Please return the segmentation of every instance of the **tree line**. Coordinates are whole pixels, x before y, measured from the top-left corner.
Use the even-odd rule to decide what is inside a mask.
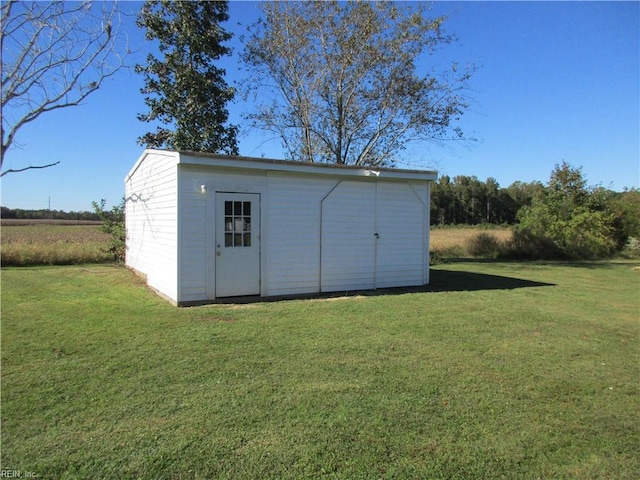
[[[43,209],[29,209],[11,208],[3,206],[0,209],[0,216],[4,219],[17,219],[40,220],[67,220],[90,221],[101,221],[99,214],[95,212],[85,211],[70,211]]]
[[[431,225],[477,225],[481,224],[512,225],[516,223],[518,211],[523,207],[530,205],[535,195],[544,188],[542,183],[538,181],[528,183],[519,181],[515,182],[507,188],[501,188],[496,179],[491,177],[484,181],[479,180],[476,176],[459,175],[452,178],[444,174],[432,185],[431,198]]]
[[[578,196],[581,201],[588,198],[590,202],[599,204],[602,210],[607,209],[625,221],[628,226],[628,231],[636,236],[640,235],[640,191],[636,188],[626,189],[622,192],[616,192],[600,186],[588,187],[580,169],[563,162],[554,169],[550,183],[546,185],[539,181],[527,182],[517,181],[505,188],[501,187],[495,178],[490,177],[485,181],[480,180],[475,176],[460,175],[452,177],[444,175],[431,185],[431,225],[437,226],[462,225],[507,225],[512,226],[521,223],[524,207],[531,207],[535,199],[540,198],[551,190],[559,188],[557,176],[571,177],[582,193]],[[637,214],[637,222],[632,221]]]

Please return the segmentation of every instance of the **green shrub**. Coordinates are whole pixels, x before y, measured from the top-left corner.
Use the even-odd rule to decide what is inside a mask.
[[[125,203],[124,198],[120,204],[113,207],[111,211],[105,211],[106,201],[102,198],[100,202],[91,202],[96,213],[102,221],[101,231],[110,235],[110,241],[109,246],[106,252],[110,255],[112,259],[118,262],[122,262],[125,260],[126,242],[125,219]]]
[[[528,260],[547,259],[553,260],[566,259],[566,255],[561,250],[554,242],[553,240],[543,235],[537,234],[526,228],[520,227],[514,231],[512,239],[505,247],[503,256],[507,258]]]
[[[611,256],[619,246],[615,226],[615,215],[607,207],[606,192],[598,188],[587,188],[580,168],[574,169],[564,162],[561,166],[557,165],[552,174],[548,185],[535,196],[530,206],[522,208],[518,213],[519,225],[516,230],[508,252],[510,257],[537,259],[579,259],[584,260]]]
[[[600,211],[590,211],[586,209],[576,209],[571,218],[564,227],[561,237],[561,246],[570,258],[581,259],[603,258],[611,256],[615,252],[616,244],[612,222],[612,218],[608,213]]]
[[[619,193],[614,193],[608,200],[608,209],[614,214],[614,225],[618,247],[622,251],[628,250],[627,244],[631,238],[640,239],[640,190],[632,189]]]
[[[429,262],[430,266],[438,265],[446,263],[446,258],[445,258],[437,251],[430,251]]]
[[[554,215],[550,209],[545,209],[543,205],[535,205],[523,211],[520,225],[516,230],[510,249],[510,256],[518,258],[545,259],[589,259],[609,257],[615,252],[617,244],[611,218],[607,212],[597,211],[591,211],[584,207],[575,208],[565,217]]]
[[[502,255],[504,248],[503,244],[495,235],[485,232],[481,232],[471,237],[467,242],[467,250],[469,254],[476,257],[497,258]]]
[[[447,259],[456,258],[463,258],[467,256],[467,253],[463,245],[449,245],[444,247],[434,248],[430,253],[431,255],[443,260]]]
[[[640,239],[635,237],[629,237],[621,253],[624,257],[631,258],[640,258]]]

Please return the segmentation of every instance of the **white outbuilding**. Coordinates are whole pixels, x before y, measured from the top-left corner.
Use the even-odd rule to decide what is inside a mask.
[[[256,158],[146,149],[125,178],[126,216],[126,265],[144,276],[149,286],[176,305],[207,303],[228,297],[247,296],[271,297],[424,285],[429,283],[429,223],[431,182],[436,180],[437,172],[303,163]]]

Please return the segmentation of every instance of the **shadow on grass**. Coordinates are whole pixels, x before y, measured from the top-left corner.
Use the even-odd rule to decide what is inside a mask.
[[[221,298],[209,303],[226,304],[243,304],[265,302],[273,302],[304,299],[327,299],[345,297],[367,297],[387,295],[397,295],[409,293],[446,292],[480,291],[487,290],[509,290],[523,288],[556,286],[555,284],[539,282],[515,278],[486,274],[461,271],[452,271],[431,269],[430,274],[430,284],[422,286],[383,288],[371,290],[344,291],[299,295],[292,295],[265,297],[254,296]]]
[[[588,260],[534,260],[512,259],[495,259],[464,257],[451,257],[446,259],[445,264],[466,263],[489,264],[497,263],[514,264],[538,266],[565,267],[595,269],[608,269],[615,268],[619,266],[627,266],[630,268],[640,265],[640,259],[621,258]]]
[[[422,287],[424,291],[443,292],[494,290],[509,290],[521,288],[555,286],[555,284],[533,281],[517,278],[461,271],[435,270],[430,271],[431,282],[428,286]]]

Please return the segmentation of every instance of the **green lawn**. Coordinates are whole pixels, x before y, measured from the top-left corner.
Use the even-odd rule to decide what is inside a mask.
[[[637,479],[640,472],[640,345],[640,263],[602,262],[576,264],[467,262],[442,265],[433,270],[431,289],[327,299],[299,300],[177,309],[155,296],[131,272],[116,266],[31,267],[2,269],[2,468],[33,473],[42,478],[256,479],[319,478],[344,479],[531,479],[584,478]]]

